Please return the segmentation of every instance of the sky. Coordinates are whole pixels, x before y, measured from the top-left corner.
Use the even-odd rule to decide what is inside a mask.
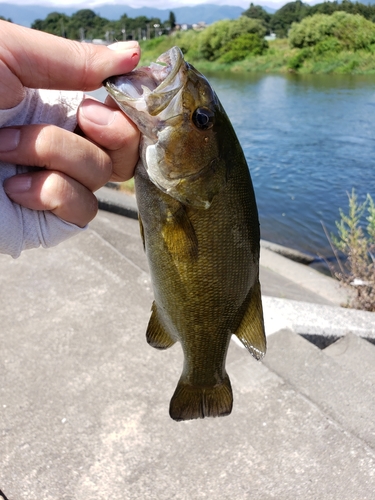
[[[86,4],[88,7],[107,3],[110,4],[123,4],[132,7],[156,7],[160,9],[183,6],[193,6],[198,4],[207,3],[222,5],[237,5],[246,8],[250,5],[251,1],[247,0],[160,0],[158,3],[154,0],[80,0],[12,0],[11,3],[21,5],[31,5],[64,6],[73,6],[79,4]],[[7,2],[10,0],[3,0]]]
[[[37,5],[73,7],[77,5],[83,5],[88,8],[95,8],[95,6],[105,4],[123,4],[132,7],[156,7],[162,9],[172,9],[176,7],[188,6],[192,6],[200,4],[209,3],[219,5],[228,5],[239,6],[247,9],[252,1],[257,5],[265,5],[274,8],[278,8],[291,0],[205,0],[160,0],[159,2],[155,2],[155,0],[0,0],[18,5]],[[313,0],[307,0],[306,3],[317,3]]]

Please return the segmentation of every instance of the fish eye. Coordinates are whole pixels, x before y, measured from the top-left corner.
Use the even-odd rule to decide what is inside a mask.
[[[206,130],[212,127],[214,123],[214,113],[210,110],[207,108],[197,108],[194,112],[192,116],[192,119],[194,124],[198,129],[202,130]]]

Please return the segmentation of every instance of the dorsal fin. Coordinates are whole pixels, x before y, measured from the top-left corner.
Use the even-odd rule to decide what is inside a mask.
[[[153,347],[157,349],[166,349],[172,346],[176,342],[171,337],[164,327],[160,322],[158,317],[157,308],[155,302],[153,302],[152,307],[152,312],[147,329],[146,334],[146,338],[148,343]]]
[[[266,352],[266,340],[264,328],[263,313],[262,307],[260,283],[258,281],[254,286],[251,292],[246,309],[240,324],[235,333],[235,334],[253,356],[258,360],[262,359]]]

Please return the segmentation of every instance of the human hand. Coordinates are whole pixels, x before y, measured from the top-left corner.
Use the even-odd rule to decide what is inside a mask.
[[[8,178],[4,183],[4,189],[13,201],[32,210],[49,210],[64,220],[83,227],[96,215],[97,202],[93,192],[110,180],[125,180],[131,177],[138,155],[139,131],[118,109],[114,103],[108,100],[106,106],[86,97],[79,110],[78,118],[83,137],[53,125],[27,125],[0,129],[0,161],[21,165],[43,167],[43,170],[21,174]],[[0,109],[7,109],[18,105],[24,99],[25,87],[67,90],[92,90],[99,87],[104,79],[114,74],[125,73],[133,69],[139,60],[140,51],[137,43],[133,42],[115,44],[112,51],[106,47],[69,41],[43,33],[0,21],[0,31],[2,35],[0,42]]]

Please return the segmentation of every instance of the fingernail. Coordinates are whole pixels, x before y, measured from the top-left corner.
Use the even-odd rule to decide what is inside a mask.
[[[22,174],[9,178],[5,181],[3,185],[4,187],[4,191],[10,196],[27,192],[30,190],[32,182],[32,177],[27,174]]]
[[[84,117],[97,125],[106,126],[110,125],[114,120],[116,116],[116,112],[103,104],[98,102],[91,99],[85,99],[80,108],[81,111]]]
[[[8,152],[16,149],[19,144],[20,140],[20,130],[13,128],[9,128],[5,129],[0,129],[0,152]]]
[[[125,41],[123,42],[117,42],[112,44],[106,47],[114,51],[121,52],[122,52],[130,50],[135,50],[133,49],[139,48],[139,43],[136,41]]]

